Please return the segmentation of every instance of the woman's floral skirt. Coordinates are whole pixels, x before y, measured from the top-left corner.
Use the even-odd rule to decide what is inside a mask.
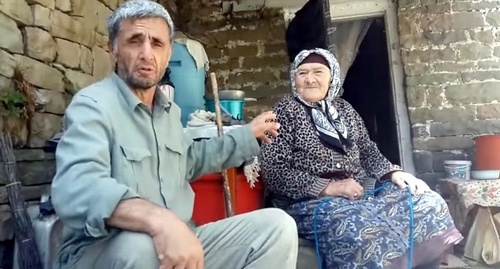
[[[355,201],[339,197],[325,198],[329,200],[312,200],[291,205],[285,210],[297,221],[299,237],[315,241],[315,228],[318,238],[318,244],[325,269],[362,269],[390,268],[403,269],[408,268],[408,259],[410,228],[410,219],[409,194],[406,189],[401,189],[394,185],[390,185],[374,196]],[[458,243],[463,237],[455,227],[446,203],[440,195],[434,192],[429,192],[421,195],[412,195],[413,208],[414,240],[412,265],[416,266],[430,262],[439,258],[450,246]],[[314,217],[314,210],[317,209],[316,221]]]

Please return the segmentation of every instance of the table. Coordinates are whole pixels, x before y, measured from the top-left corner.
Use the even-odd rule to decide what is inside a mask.
[[[464,256],[477,261],[483,261],[489,264],[495,264],[500,262],[500,240],[499,236],[500,220],[500,179],[492,180],[458,180],[444,179],[440,181],[440,186],[443,196],[447,197],[450,212],[458,229],[466,236],[464,251]]]

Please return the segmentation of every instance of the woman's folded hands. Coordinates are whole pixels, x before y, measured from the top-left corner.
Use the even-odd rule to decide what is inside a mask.
[[[362,198],[364,194],[364,190],[362,186],[352,178],[349,178],[330,182],[326,187],[321,193],[321,196],[324,197],[330,196],[331,197],[343,197],[352,200],[357,200]]]

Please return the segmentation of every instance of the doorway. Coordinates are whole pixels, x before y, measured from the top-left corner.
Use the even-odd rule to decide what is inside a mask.
[[[342,97],[346,97],[348,101],[353,102],[354,107],[358,110],[368,126],[371,138],[377,143],[382,153],[391,161],[402,166],[404,170],[410,173],[416,173],[413,158],[413,149],[410,123],[406,103],[404,82],[405,78],[404,74],[399,41],[397,11],[397,2],[390,0],[329,0],[331,19],[334,24],[351,21],[377,18],[377,23],[364,38],[359,57],[349,76],[357,76],[353,70],[359,70],[364,61],[367,65],[366,72],[375,72],[377,68],[389,74],[378,81],[381,84],[376,87],[381,92],[371,92],[380,94],[375,98],[381,98],[385,95],[384,99],[379,102],[368,102],[369,97],[362,103],[355,101],[363,95],[355,92],[367,92],[368,88],[358,87],[355,83],[362,85],[363,79],[367,79],[368,75],[358,75],[362,80],[356,81],[352,78],[348,78],[348,82],[344,83],[346,94]],[[288,0],[290,1],[268,0],[264,2],[269,6],[282,7],[286,3],[284,15],[286,24],[292,19],[296,11],[303,7],[304,1]],[[369,56],[364,55],[371,52],[365,48],[372,45],[366,42],[377,42],[372,40],[378,40],[377,46],[381,49],[372,52],[382,54]],[[362,109],[366,106],[376,106],[377,116],[369,115]],[[372,57],[381,61],[370,62],[370,60],[363,60],[364,57]],[[392,125],[385,127],[387,119]],[[378,128],[370,127],[372,122]],[[372,35],[379,36],[372,39]]]
[[[350,103],[363,119],[372,140],[376,143],[383,155],[395,164],[401,165],[401,160],[396,119],[398,118],[395,114],[394,104],[393,87],[391,83],[391,79],[388,47],[387,44],[386,27],[383,18],[374,20],[362,41],[355,59],[348,71],[343,85],[344,89],[343,98]]]

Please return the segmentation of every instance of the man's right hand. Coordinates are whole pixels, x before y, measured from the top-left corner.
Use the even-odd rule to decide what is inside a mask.
[[[364,195],[364,190],[362,186],[352,178],[351,178],[330,182],[327,186],[322,192],[322,196],[340,196],[352,200],[356,200],[361,199]]]
[[[162,210],[153,229],[150,233],[152,237],[154,244],[160,263],[160,269],[204,269],[204,251],[200,241],[188,226],[180,219],[171,212],[167,210]]]
[[[250,128],[255,137],[262,140],[262,141],[267,143],[271,143],[273,141],[266,135],[269,134],[274,137],[278,136],[278,131],[280,124],[276,120],[276,114],[270,110],[259,115],[250,122],[249,125]]]

